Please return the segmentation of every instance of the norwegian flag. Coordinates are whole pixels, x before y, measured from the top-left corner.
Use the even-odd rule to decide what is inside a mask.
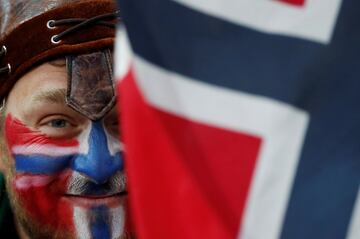
[[[123,26],[119,27],[116,49],[116,66],[123,130],[127,155],[126,162],[132,211],[138,236],[142,239],[181,239],[186,238],[231,239],[321,239],[360,238],[360,107],[360,63],[359,59],[360,47],[360,2],[353,0],[177,0],[130,1],[118,0],[127,31]]]

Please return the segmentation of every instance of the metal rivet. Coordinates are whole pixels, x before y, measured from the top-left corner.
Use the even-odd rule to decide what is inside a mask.
[[[62,41],[61,40],[57,40],[57,42],[54,38],[58,36],[56,35],[55,35],[51,37],[51,42],[54,44],[58,44]]]
[[[49,20],[46,25],[48,29],[53,29],[57,27],[55,25],[54,27],[55,20]]]
[[[0,112],[4,110],[3,109],[5,108],[6,101],[5,98],[3,98],[0,106]]]
[[[7,49],[5,45],[2,46],[2,50],[4,53],[5,56],[7,52]]]
[[[7,64],[8,69],[8,73],[10,76],[11,72],[11,67],[10,63]]]

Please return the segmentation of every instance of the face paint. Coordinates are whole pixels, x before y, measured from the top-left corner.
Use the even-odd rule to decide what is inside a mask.
[[[75,139],[57,139],[48,137],[40,132],[31,130],[20,121],[14,118],[10,114],[6,116],[5,127],[5,132],[9,150],[14,159],[15,169],[14,179],[12,183],[13,191],[25,213],[33,222],[46,227],[50,230],[63,232],[74,237],[89,238],[117,238],[123,233],[125,200],[120,194],[125,192],[125,178],[123,174],[123,159],[121,144],[107,132],[101,122],[91,122],[87,128]]]

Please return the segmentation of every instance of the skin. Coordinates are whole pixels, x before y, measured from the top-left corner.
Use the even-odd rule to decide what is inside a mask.
[[[122,150],[118,128],[117,114],[115,106],[101,121],[93,122],[67,106],[65,102],[65,94],[67,87],[67,74],[64,60],[59,60],[51,63],[45,63],[35,68],[19,79],[9,94],[6,103],[1,141],[1,155],[2,161],[0,168],[7,178],[7,188],[14,212],[21,238],[129,238],[126,222],[126,194]]]

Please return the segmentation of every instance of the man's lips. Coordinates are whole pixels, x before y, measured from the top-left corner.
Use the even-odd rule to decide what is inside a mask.
[[[119,204],[123,204],[124,200],[127,196],[127,193],[128,192],[124,191],[119,193],[108,195],[78,195],[66,194],[62,197],[66,200],[76,205],[84,207],[90,207],[104,205],[111,207],[115,207],[121,205]]]

